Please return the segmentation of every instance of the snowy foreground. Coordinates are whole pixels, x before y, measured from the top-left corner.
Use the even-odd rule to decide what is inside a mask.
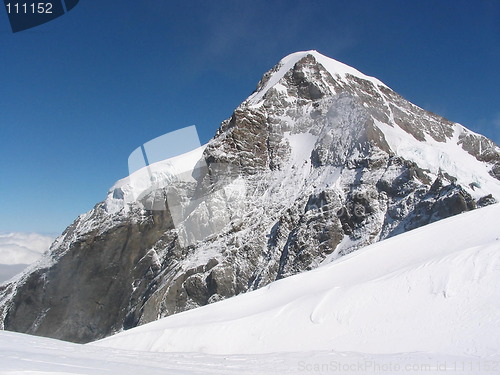
[[[500,374],[500,356],[487,357],[442,355],[427,353],[408,353],[371,355],[351,352],[342,353],[330,351],[307,351],[264,354],[214,355],[199,353],[163,353],[119,350],[86,345],[71,344],[60,341],[7,332],[0,332],[0,374],[63,375],[75,374],[144,375],[169,374],[175,375],[224,374],[264,375],[269,374],[379,374],[383,373],[394,374],[439,374],[448,373],[471,374]]]
[[[500,206],[498,204],[447,219],[372,245],[315,270],[272,283],[268,287],[194,310],[182,313],[130,330],[92,344],[80,345],[8,332],[0,332],[0,374],[272,374],[349,373],[500,374]]]

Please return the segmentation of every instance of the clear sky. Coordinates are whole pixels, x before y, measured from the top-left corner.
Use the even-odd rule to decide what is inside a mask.
[[[134,149],[147,141],[170,131],[196,124],[203,143],[212,137],[220,122],[230,116],[233,109],[254,90],[261,75],[286,55],[295,51],[314,49],[380,79],[409,100],[500,142],[500,0],[417,0],[413,1],[259,0],[166,1],[162,0],[80,0],[79,5],[66,15],[44,25],[15,34],[11,32],[4,9],[0,9],[0,232],[21,231],[59,233],[77,217],[105,198],[107,190],[117,180],[127,175],[127,158]]]

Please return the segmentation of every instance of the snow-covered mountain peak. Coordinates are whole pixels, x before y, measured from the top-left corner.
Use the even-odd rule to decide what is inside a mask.
[[[463,212],[491,204],[500,199],[500,150],[492,141],[409,102],[378,80],[314,51],[306,51],[289,55],[263,76],[256,91],[236,109],[231,117],[222,123],[215,137],[207,145],[177,157],[151,164],[146,171],[140,169],[111,189],[107,199],[79,218],[54,242],[50,254],[18,280],[0,287],[0,328],[85,342],[167,316],[259,288],[273,281],[311,269],[375,242]],[[137,200],[129,205],[128,195]]]
[[[311,64],[320,64],[324,70],[330,74],[333,79],[348,82],[346,77],[350,76],[365,80],[370,82],[377,86],[388,87],[376,78],[366,75],[354,68],[348,65],[326,56],[314,50],[296,52],[286,56],[272,69],[267,73],[259,83],[257,90],[247,99],[248,103],[255,105],[259,103],[270,89],[274,87],[279,90],[282,88],[280,82],[285,75],[292,70],[299,63],[309,59]]]
[[[347,65],[312,50],[293,53],[285,57],[262,77],[255,92],[237,108],[231,119],[223,123],[216,139],[208,147],[208,152],[215,156],[220,154],[221,150],[231,153],[227,139],[237,137],[232,143],[239,142],[248,153],[248,164],[267,164],[282,170],[287,163],[299,164],[296,155],[300,154],[300,161],[311,160],[313,166],[334,165],[340,167],[358,164],[362,158],[380,159],[381,155],[400,157],[419,166],[422,178],[433,181],[439,176],[447,176],[448,180],[461,184],[476,200],[493,192],[493,197],[500,198],[500,149],[490,140],[440,116],[425,110],[409,102],[376,78],[370,77]],[[255,149],[273,148],[266,154],[262,154],[255,163]],[[265,121],[271,126],[266,129],[261,126]],[[268,138],[267,144],[261,143]]]

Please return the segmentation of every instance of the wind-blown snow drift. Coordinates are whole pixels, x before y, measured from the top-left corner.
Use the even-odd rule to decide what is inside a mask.
[[[500,204],[491,206],[440,221],[372,245],[315,270],[275,282],[262,289],[190,311],[182,313],[127,331],[97,342],[92,345],[123,349],[168,352],[201,352],[217,354],[288,352],[292,351],[317,350],[352,351],[370,353],[427,352],[485,356],[497,353],[500,346],[500,230],[498,223],[500,216]]]

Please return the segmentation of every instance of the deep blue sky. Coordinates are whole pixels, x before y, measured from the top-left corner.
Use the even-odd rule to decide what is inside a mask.
[[[231,115],[232,110],[253,91],[261,75],[287,54],[300,50],[314,49],[380,79],[414,103],[486,135],[500,143],[500,0],[341,1],[329,0],[286,1],[272,0],[185,1],[145,0],[136,1],[80,0],[80,4],[65,16],[31,30],[12,35],[4,9],[0,9],[0,141],[0,232],[17,231],[59,233],[79,215],[104,198],[109,187],[118,179],[127,176],[127,155],[142,143],[173,130],[196,124],[203,143],[212,137],[220,122]]]

